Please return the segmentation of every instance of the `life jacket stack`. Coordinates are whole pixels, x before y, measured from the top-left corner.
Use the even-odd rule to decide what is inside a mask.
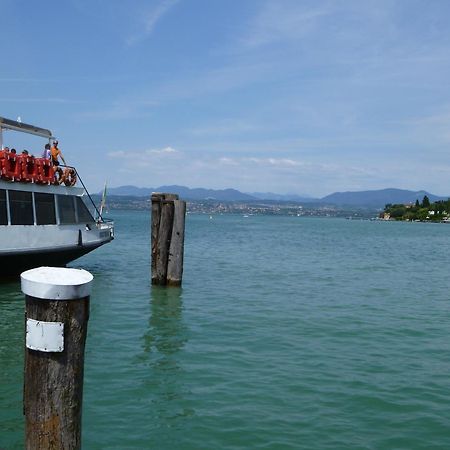
[[[6,154],[5,150],[1,150],[0,148],[0,177],[1,177],[3,165],[4,165],[4,162],[5,152]]]
[[[54,169],[49,159],[41,158],[36,158],[37,171],[37,175],[36,182],[40,184],[45,184],[49,185],[53,183],[55,178],[54,175]]]
[[[22,164],[21,157],[17,154],[5,151],[3,155],[1,167],[1,177],[7,180],[16,181],[21,181],[22,175]]]
[[[35,157],[31,155],[21,155],[18,157],[21,161],[21,181],[28,182],[35,182],[38,176],[37,171],[37,166]]]
[[[66,168],[64,172],[61,168],[57,168],[53,166],[50,159],[42,158],[35,158],[34,156],[26,154],[18,154],[4,150],[0,150],[0,178],[6,180],[50,185],[52,184],[56,185],[63,184],[67,186],[74,186],[77,181],[77,176],[76,171],[72,168]]]

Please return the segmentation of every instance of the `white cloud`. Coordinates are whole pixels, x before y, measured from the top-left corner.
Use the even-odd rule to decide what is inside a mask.
[[[161,149],[150,149],[145,151],[145,154],[149,155],[168,154],[178,153],[178,151],[173,148],[169,146]]]
[[[181,152],[169,146],[164,148],[158,149],[148,149],[140,151],[138,150],[132,150],[126,151],[122,150],[109,152],[107,154],[108,158],[114,159],[127,157],[125,164],[132,165],[134,166],[136,161],[145,162],[152,161],[155,157],[163,155],[167,156],[179,154]]]
[[[232,158],[228,157],[222,157],[218,160],[221,165],[234,166],[238,166],[239,164],[239,162]]]
[[[252,166],[265,167],[269,169],[272,168],[290,168],[304,166],[305,164],[299,161],[287,158],[278,158],[270,157],[266,158],[256,157],[243,157],[237,158],[225,157],[221,157],[216,160],[221,164],[233,166],[244,166],[248,168]]]
[[[253,157],[249,158],[245,158],[242,160],[264,166],[288,167],[292,167],[301,166],[302,164],[301,162],[290,159],[284,158],[272,158],[274,157],[266,158],[258,158]]]
[[[172,8],[177,4],[179,0],[163,0],[153,9],[142,15],[141,19],[143,23],[142,24],[142,28],[139,29],[138,32],[129,37],[126,41],[127,44],[131,46],[145,39],[152,33],[155,28],[157,24],[169,11]]]
[[[242,41],[245,47],[249,48],[253,48],[268,44],[277,41],[298,39],[316,28],[318,20],[330,14],[330,10],[328,6],[322,7],[305,8],[304,3],[296,2],[292,2],[268,1],[264,6],[249,26],[248,33]]]

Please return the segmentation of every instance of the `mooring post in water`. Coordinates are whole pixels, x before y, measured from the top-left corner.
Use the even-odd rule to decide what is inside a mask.
[[[165,193],[153,193],[151,198],[152,202],[151,241],[151,253],[152,257],[151,268],[151,272],[152,284],[158,285],[180,286],[182,282],[184,247],[184,237],[186,206],[186,202],[179,200],[178,195]]]
[[[85,270],[63,268],[41,267],[21,273],[21,286],[26,302],[26,328],[24,385],[25,449],[30,450],[73,450],[81,448],[81,428],[84,363],[84,353],[89,313],[89,299],[93,276]]]

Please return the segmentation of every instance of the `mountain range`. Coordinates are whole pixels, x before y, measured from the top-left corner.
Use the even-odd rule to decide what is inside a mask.
[[[380,190],[349,192],[337,192],[323,197],[320,201],[324,203],[339,205],[360,206],[383,207],[387,204],[402,204],[415,203],[418,199],[420,203],[426,195],[432,203],[438,200],[446,200],[448,197],[441,197],[427,192],[423,190],[419,191],[413,191],[389,188]]]
[[[124,186],[108,189],[108,194],[122,196],[132,196],[139,197],[150,196],[154,192],[164,192],[178,194],[182,199],[189,200],[204,200],[235,201],[247,201],[256,200],[257,198],[249,194],[246,194],[234,189],[215,190],[202,188],[193,188],[193,189],[183,186],[172,185],[168,186],[160,186],[156,188],[141,188],[133,186]]]
[[[161,186],[154,188],[141,188],[129,185],[108,189],[108,195],[117,196],[122,196],[145,197],[150,196],[152,192],[167,192],[178,194],[182,199],[189,200],[243,201],[259,201],[263,200],[272,201],[288,201],[302,203],[316,203],[332,205],[351,206],[362,206],[378,208],[384,207],[388,203],[396,204],[397,203],[413,203],[417,200],[421,201],[425,195],[433,202],[439,200],[445,200],[448,198],[435,195],[423,190],[419,191],[414,191],[391,188],[378,190],[360,191],[336,192],[321,198],[316,198],[300,196],[294,194],[290,195],[286,195],[270,193],[244,193],[234,189],[217,190],[201,188],[190,188],[183,186],[174,185],[166,186]]]

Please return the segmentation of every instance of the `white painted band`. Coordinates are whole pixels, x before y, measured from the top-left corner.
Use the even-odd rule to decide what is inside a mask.
[[[48,300],[68,300],[79,299],[90,295],[93,278],[92,274],[85,270],[81,269],[46,267],[40,267],[26,271],[21,274],[21,288],[23,293],[36,298]]]

